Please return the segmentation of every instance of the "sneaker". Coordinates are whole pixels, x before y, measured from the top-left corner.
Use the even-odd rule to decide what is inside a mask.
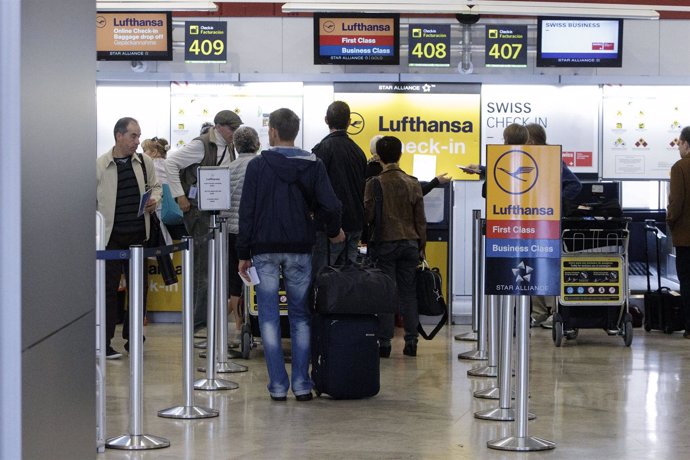
[[[122,353],[118,352],[115,350],[110,346],[108,346],[106,350],[106,359],[109,360],[113,360],[118,359],[122,357]]]
[[[313,399],[313,396],[311,392],[309,392],[309,393],[297,395],[295,396],[297,401],[303,402],[310,401]]]
[[[553,327],[553,316],[551,315],[544,321],[540,324],[541,327],[547,329],[552,329]]]

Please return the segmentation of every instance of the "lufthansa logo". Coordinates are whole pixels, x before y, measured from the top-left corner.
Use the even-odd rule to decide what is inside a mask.
[[[322,26],[323,30],[327,33],[330,33],[334,31],[336,26],[334,22],[330,20],[326,20],[323,24]]]
[[[521,195],[531,190],[537,182],[539,171],[537,163],[531,155],[521,150],[511,150],[501,155],[495,164],[493,172],[496,183],[500,189],[509,194],[514,195]]]
[[[347,129],[347,134],[352,136],[357,135],[362,132],[365,126],[365,122],[363,116],[356,112],[351,112],[350,117],[350,124]]]

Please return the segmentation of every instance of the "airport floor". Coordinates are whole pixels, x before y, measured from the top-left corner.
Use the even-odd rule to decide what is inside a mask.
[[[103,460],[136,459],[330,459],[572,459],[686,459],[690,446],[690,343],[679,331],[672,335],[635,329],[631,348],[624,347],[622,338],[609,336],[603,330],[591,329],[581,330],[578,338],[556,349],[549,329],[531,328],[529,410],[538,417],[527,424],[528,434],[557,443],[552,451],[524,453],[487,449],[488,441],[516,434],[516,423],[478,420],[473,413],[498,406],[498,401],[474,398],[474,391],[495,385],[496,378],[468,377],[467,370],[487,364],[483,361],[458,360],[458,354],[476,348],[475,342],[457,341],[453,336],[470,331],[470,326],[446,327],[432,342],[420,341],[417,358],[403,356],[401,330],[397,328],[391,358],[381,360],[381,392],[375,397],[363,400],[338,401],[320,397],[308,402],[297,402],[291,394],[287,402],[272,402],[266,390],[267,374],[260,344],[247,360],[232,360],[248,366],[248,372],[218,376],[239,383],[239,389],[224,391],[194,391],[195,404],[219,409],[220,417],[194,420],[176,420],[157,417],[158,410],[183,403],[181,356],[183,351],[180,324],[149,324],[145,331],[143,433],[168,438],[171,447],[145,451],[125,451],[109,449],[96,457]],[[129,357],[125,354],[122,359],[107,362],[107,437],[113,437],[128,432]],[[112,343],[117,350],[124,349],[120,338]],[[204,365],[206,361],[196,357],[196,365]]]

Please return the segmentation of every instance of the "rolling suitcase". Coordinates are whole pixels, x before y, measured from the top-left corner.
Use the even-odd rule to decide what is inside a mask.
[[[317,395],[326,394],[335,399],[355,399],[371,397],[377,394],[380,388],[379,346],[377,337],[378,319],[375,315],[330,315],[315,313],[312,320],[312,379],[315,385],[314,389]]]
[[[644,295],[644,305],[645,309],[644,320],[644,327],[647,332],[654,330],[661,330],[665,333],[670,334],[676,331],[685,330],[682,309],[681,298],[679,294],[661,285],[659,235],[659,230],[652,222],[648,222],[645,226],[645,245],[646,261],[647,291]],[[651,288],[648,246],[647,237],[650,232],[654,235],[656,256],[657,276],[657,289],[653,292]]]

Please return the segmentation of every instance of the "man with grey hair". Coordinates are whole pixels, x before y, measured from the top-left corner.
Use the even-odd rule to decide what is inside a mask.
[[[188,234],[195,239],[194,275],[194,316],[195,330],[204,327],[206,323],[208,278],[208,243],[198,244],[199,240],[209,234],[210,214],[198,210],[196,177],[198,166],[228,166],[234,158],[234,150],[232,142],[233,133],[242,124],[242,120],[234,111],[222,110],[214,118],[214,126],[205,133],[167,155],[165,165],[171,192],[183,212],[183,219]]]

